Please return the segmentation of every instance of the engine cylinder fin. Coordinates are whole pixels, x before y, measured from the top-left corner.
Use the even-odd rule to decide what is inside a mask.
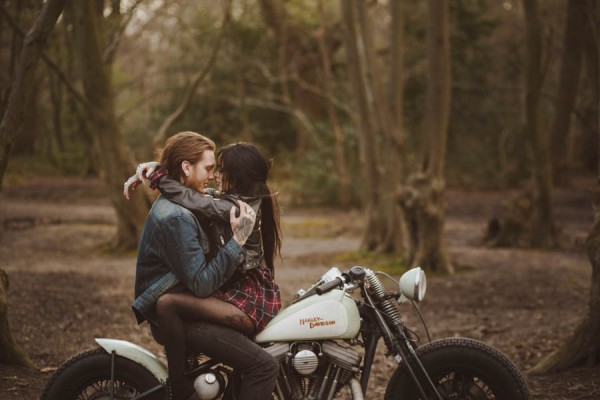
[[[327,341],[322,343],[322,349],[324,354],[328,356],[331,361],[344,369],[354,372],[358,372],[362,359],[362,357],[353,349],[349,347],[345,347],[333,341]]]

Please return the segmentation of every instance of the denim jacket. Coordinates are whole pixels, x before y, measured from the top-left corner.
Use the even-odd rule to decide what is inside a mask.
[[[138,251],[135,284],[135,300],[132,307],[139,323],[145,320],[155,322],[155,305],[158,298],[169,289],[180,283],[198,297],[207,297],[224,284],[234,273],[239,265],[244,262],[246,251],[233,240],[228,241],[210,262],[206,258],[209,248],[208,239],[197,218],[187,209],[170,201],[163,196],[159,196],[152,206],[144,227]]]
[[[257,214],[256,221],[251,234],[243,247],[246,251],[245,261],[240,267],[240,273],[258,267],[264,260],[263,247],[261,229],[261,198],[225,194],[211,189],[206,189],[204,195],[195,190],[188,188],[165,174],[156,184],[161,193],[171,201],[180,205],[193,212],[203,225],[209,227],[208,232],[210,243],[217,249],[221,249],[233,236],[230,224],[230,210],[232,206],[238,207],[237,198],[249,204]]]

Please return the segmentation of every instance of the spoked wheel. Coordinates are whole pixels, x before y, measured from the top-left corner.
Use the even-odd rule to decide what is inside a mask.
[[[114,378],[111,382],[111,360],[112,356],[102,349],[93,349],[81,353],[66,361],[51,377],[40,400],[110,400],[112,391],[113,400],[124,400],[131,399],[151,389],[156,388],[155,394],[143,398],[150,400],[165,399],[165,393],[160,382],[146,369],[140,365],[126,358],[115,356],[114,363]]]
[[[452,338],[432,342],[418,349],[417,353],[421,362],[424,366],[439,393],[444,400],[527,400],[531,399],[527,385],[520,371],[503,353],[488,345],[471,339],[457,338]],[[404,367],[399,367],[391,377],[386,391],[385,400],[427,400],[436,398],[433,396],[422,399],[417,388]]]
[[[470,373],[462,372],[452,372],[439,379],[435,379],[437,389],[443,399],[470,400],[490,400],[496,398],[493,392],[487,383],[482,379]]]

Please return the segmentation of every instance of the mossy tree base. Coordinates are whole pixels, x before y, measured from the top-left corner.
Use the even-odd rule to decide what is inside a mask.
[[[3,270],[0,270],[0,363],[4,364],[19,365],[34,369],[35,366],[29,358],[17,344],[12,337],[9,327],[8,318],[8,294],[9,282],[7,273]]]

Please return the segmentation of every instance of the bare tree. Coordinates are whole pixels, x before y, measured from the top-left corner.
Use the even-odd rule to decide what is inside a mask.
[[[83,85],[86,101],[91,107],[90,117],[91,121],[90,126],[94,139],[96,153],[109,196],[118,216],[118,230],[113,246],[117,250],[135,248],[151,202],[150,196],[146,192],[141,192],[128,201],[122,195],[123,183],[135,168],[133,158],[122,139],[116,117],[110,75],[110,65],[105,64],[104,57],[103,17],[90,0],[71,2],[68,9],[73,13],[74,29]]]
[[[540,99],[544,77],[542,69],[542,52],[541,27],[538,10],[537,0],[524,0],[526,23],[526,38],[528,55],[526,73],[526,99],[525,103],[526,125],[526,134],[533,151],[533,185],[534,189],[533,198],[533,209],[531,227],[531,242],[534,247],[554,247],[556,243],[556,231],[554,221],[552,205],[552,186],[553,186],[549,143],[548,134],[542,124],[540,114]]]
[[[563,43],[559,84],[554,118],[551,131],[553,176],[555,180],[562,178],[567,167],[566,153],[571,117],[578,92],[583,54],[584,29],[581,28],[587,24],[586,7],[588,0],[573,0],[566,3],[567,15],[565,25],[565,30]]]
[[[187,90],[185,95],[177,109],[170,114],[165,120],[154,137],[153,142],[155,146],[161,146],[163,142],[167,139],[169,130],[172,126],[187,110],[200,84],[211,70],[215,63],[220,50],[222,46],[222,41],[227,29],[227,27],[231,19],[231,8],[232,0],[226,0],[224,8],[224,16],[220,31],[207,62],[203,68],[193,77],[190,85]]]
[[[23,123],[28,103],[31,99],[34,88],[33,81],[36,67],[46,41],[65,5],[65,1],[57,0],[45,4],[40,15],[25,39],[16,76],[0,126],[0,190],[7,167],[10,155],[16,138]]]
[[[490,246],[553,248],[557,245],[557,232],[554,219],[552,200],[553,177],[551,153],[548,132],[542,121],[540,113],[540,103],[545,73],[545,69],[542,60],[543,47],[542,42],[542,28],[539,13],[537,0],[524,0],[526,27],[526,43],[527,55],[525,79],[526,92],[524,108],[525,116],[524,136],[525,142],[532,155],[531,166],[532,171],[531,184],[529,188],[507,203],[501,217],[490,222],[486,240]]]
[[[586,241],[586,251],[592,267],[590,294],[587,313],[577,327],[572,335],[567,339],[552,353],[545,357],[528,372],[532,374],[542,374],[584,365],[589,367],[600,365],[600,309],[600,163],[597,170],[598,179],[594,187],[590,188],[590,195],[594,213],[594,222]],[[600,69],[598,64],[600,48],[600,2],[586,2],[586,18],[581,22],[588,26],[586,31],[590,33],[589,39],[596,44],[588,50],[589,69],[592,75],[591,79],[596,85],[593,91],[595,107],[600,109],[600,89],[597,85],[600,81]],[[595,123],[596,134],[600,137],[600,113],[597,113]],[[600,157],[600,148],[597,149]]]
[[[34,88],[34,82],[33,77],[44,46],[48,38],[65,6],[66,0],[48,0],[44,5],[37,19],[25,39],[16,73],[16,78],[12,86],[6,109],[0,124],[0,188],[6,169],[12,147],[26,116],[27,106],[30,101]],[[32,363],[17,345],[11,336],[7,316],[8,308],[7,304],[8,276],[4,271],[0,269],[0,362],[18,364],[33,367]]]
[[[362,246],[365,250],[402,253],[405,249],[402,237],[403,222],[395,198],[396,187],[404,180],[400,162],[402,150],[398,120],[391,117],[392,107],[383,90],[382,74],[377,63],[366,2],[353,0],[342,0],[341,4],[344,23],[345,39],[349,73],[357,108],[357,124],[359,135],[363,176],[366,184],[364,197],[365,205],[366,228],[363,235]],[[401,36],[395,35],[394,47],[400,47]],[[401,68],[396,59],[393,68]],[[383,158],[378,157],[380,151],[384,154]],[[393,95],[402,96],[401,92]]]
[[[339,190],[338,195],[339,205],[343,208],[348,208],[350,201],[350,179],[348,175],[346,163],[346,156],[344,146],[344,137],[339,119],[338,114],[332,100],[334,93],[331,63],[328,47],[326,43],[327,36],[327,26],[326,26],[322,0],[318,0],[319,19],[320,23],[318,37],[318,43],[321,57],[323,72],[323,78],[325,89],[327,110],[334,134],[335,162],[338,178],[339,176]]]
[[[453,266],[448,256],[444,236],[445,210],[445,179],[444,175],[446,156],[446,148],[450,103],[451,76],[450,71],[450,44],[447,1],[428,0],[427,53],[428,60],[426,113],[424,119],[424,128],[421,143],[421,157],[419,169],[409,177],[406,185],[401,189],[399,199],[406,215],[411,251],[408,258],[411,264],[422,265],[432,270],[447,272],[453,272]]]

